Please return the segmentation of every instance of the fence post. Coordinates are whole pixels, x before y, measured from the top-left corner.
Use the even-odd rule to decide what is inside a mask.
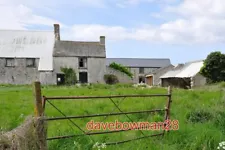
[[[36,81],[38,82],[34,82],[33,85],[33,91],[35,103],[35,108],[34,113],[35,111],[35,117],[40,117],[42,116],[44,111],[43,112],[42,101],[41,90],[41,86],[40,82]]]
[[[33,91],[35,103],[35,117],[36,123],[35,128],[37,136],[37,144],[40,149],[41,150],[47,150],[47,140],[46,142],[47,134],[47,127],[46,123],[42,117],[44,117],[43,99],[42,97],[41,90],[41,83],[38,81],[37,81],[33,83]]]
[[[166,108],[167,108],[166,114],[166,118],[164,119],[169,120],[170,118],[170,108],[172,100],[172,89],[170,85],[168,88],[168,96],[169,94],[167,104]]]
[[[166,129],[165,131],[165,127],[166,127],[168,122],[165,122],[170,119],[170,108],[172,100],[171,98],[172,96],[172,89],[169,85],[168,90],[168,98],[166,108],[165,115],[164,124],[163,137],[166,131],[169,132],[170,129]]]

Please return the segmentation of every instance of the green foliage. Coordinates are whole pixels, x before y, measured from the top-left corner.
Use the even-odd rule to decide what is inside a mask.
[[[209,81],[212,83],[220,82],[221,81],[225,81],[225,55],[218,51],[214,52],[213,52],[208,55],[204,62],[204,65],[201,69],[200,73],[207,78],[208,78],[208,82]]]
[[[110,64],[109,67],[119,71],[123,73],[124,73],[131,78],[133,78],[133,74],[128,70],[129,69],[120,64],[118,64],[114,62]]]
[[[104,82],[105,80],[106,84],[111,84],[109,85],[114,84],[115,84],[119,82],[118,78],[116,78],[118,77],[112,74],[107,74],[105,75],[104,76]]]
[[[187,113],[187,120],[193,123],[203,123],[211,119],[212,117],[211,113],[207,112],[208,111],[199,110],[198,111],[194,111],[189,113],[188,115]]]
[[[179,120],[179,130],[170,132],[165,134],[164,138],[160,137],[147,138],[122,144],[107,146],[106,150],[127,150],[125,149],[136,150],[181,150],[212,150],[216,149],[219,143],[225,140],[225,115],[224,110],[225,98],[224,100],[225,93],[220,91],[219,86],[216,88],[208,87],[208,88],[192,90],[174,89],[172,93],[171,120]],[[8,86],[0,87],[1,98],[0,103],[0,108],[1,112],[0,119],[0,131],[8,131],[17,126],[23,121],[25,117],[34,113],[33,99],[32,86],[13,85],[15,86]],[[89,86],[44,86],[41,93],[46,96],[94,96],[117,95],[148,94],[162,94],[167,93],[167,89],[163,88],[145,88],[143,89],[130,86],[126,87],[116,85],[97,84],[93,84]],[[118,133],[92,136],[84,135],[69,139],[65,139],[48,141],[49,150],[69,150],[78,149],[85,150],[91,149],[96,142],[102,143],[109,142],[113,142],[141,137],[140,131],[129,131]],[[69,101],[54,101],[55,106],[68,116],[76,116],[117,112],[119,112],[109,99],[97,99],[93,100],[78,100],[73,102]],[[143,97],[141,98],[113,98],[114,102],[119,105],[120,109],[125,112],[132,111],[146,110],[163,108],[166,103],[166,97],[156,97],[148,98]],[[48,121],[48,137],[61,136],[67,135],[82,134],[80,130],[68,122],[69,121]],[[91,119],[97,122],[113,122],[116,120],[123,122],[132,122],[124,115],[119,116],[112,116],[108,117],[104,120],[105,117],[88,118],[78,119],[74,120],[81,128],[87,132],[86,125]],[[160,121],[164,117],[163,112],[159,113],[133,114],[128,116],[135,122],[153,122]],[[46,102],[45,114],[49,117],[57,117],[61,114],[53,107]],[[203,113],[192,113],[199,110],[206,112],[214,116],[210,119]],[[143,131],[145,135],[151,135],[162,131]],[[191,114],[192,118],[192,122],[186,118],[187,114]],[[208,119],[201,122],[201,119],[198,114]],[[99,131],[91,131],[94,132],[101,132]]]
[[[68,85],[73,85],[77,83],[77,78],[76,73],[72,68],[68,68],[64,67],[66,68],[61,67],[61,71],[65,74],[65,84]]]
[[[220,87],[225,88],[225,81],[221,82],[220,85],[219,83]]]

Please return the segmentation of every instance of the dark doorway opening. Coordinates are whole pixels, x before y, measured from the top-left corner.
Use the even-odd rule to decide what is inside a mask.
[[[139,83],[145,83],[145,77],[141,77],[143,76],[139,77]]]
[[[88,83],[88,73],[86,72],[80,72],[79,75],[79,79],[80,83]]]
[[[63,74],[57,74],[57,85],[64,85],[65,83],[65,75]]]

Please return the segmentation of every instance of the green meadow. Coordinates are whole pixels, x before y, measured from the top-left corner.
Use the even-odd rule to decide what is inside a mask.
[[[161,149],[166,150],[216,150],[220,142],[225,141],[225,88],[224,84],[209,86],[192,90],[172,89],[171,120],[179,120],[179,130],[167,132],[164,137],[154,137],[133,141],[122,144],[106,146],[106,149],[112,150],[117,149],[142,150],[146,149],[151,150],[157,150]],[[0,85],[0,132],[10,131],[18,126],[29,116],[34,114],[34,101],[31,85],[18,86],[8,85]],[[42,86],[42,95],[47,96],[92,96],[115,95],[138,94],[167,94],[167,88],[156,88],[134,87],[130,85],[120,85],[104,85],[68,86]],[[115,142],[117,141],[126,140],[162,132],[163,131],[137,130],[123,132],[99,135],[88,136],[88,135],[77,136],[73,138],[48,141],[48,146],[50,150],[81,150],[98,149],[92,147],[97,143]],[[89,99],[87,100],[65,100],[51,101],[55,106],[68,116],[76,116],[116,112],[120,112],[109,99]],[[122,122],[150,122],[161,122],[164,118],[164,112],[146,113],[104,117],[98,117],[78,119],[72,119],[82,130],[87,131],[86,124],[93,119],[96,122],[115,122],[115,120]],[[164,109],[167,101],[167,97],[158,97],[150,98],[147,97],[143,98],[112,98],[113,102],[119,106],[121,110],[125,112],[130,111],[135,111],[157,109]],[[78,128],[68,120],[48,121],[48,137],[60,136],[64,135],[83,134]],[[64,116],[47,102],[44,114],[48,117],[60,117]],[[91,131],[95,133],[100,131]]]

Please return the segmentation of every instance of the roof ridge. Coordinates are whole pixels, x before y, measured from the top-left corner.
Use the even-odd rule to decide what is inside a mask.
[[[80,43],[101,43],[98,41],[74,41],[64,40],[60,40],[60,42],[67,42]]]
[[[156,60],[163,59],[171,59],[169,58],[105,58],[108,59],[158,59]]]
[[[24,30],[20,29],[22,30],[16,29],[0,29],[0,31],[14,31],[27,32],[55,32],[52,30]]]

